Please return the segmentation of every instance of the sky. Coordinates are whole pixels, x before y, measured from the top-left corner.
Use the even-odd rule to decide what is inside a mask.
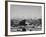
[[[41,6],[37,6],[25,5],[10,5],[10,17],[11,19],[20,18],[27,18],[25,19],[30,18],[36,18],[34,17],[39,18],[42,16],[42,11],[40,10],[42,10]]]

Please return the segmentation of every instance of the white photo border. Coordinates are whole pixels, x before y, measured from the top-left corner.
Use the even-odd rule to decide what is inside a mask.
[[[24,35],[29,34],[33,34],[31,35],[39,33],[44,33],[44,28],[45,30],[44,24],[44,20],[45,22],[44,17],[45,19],[44,14],[45,16],[44,11],[44,4],[40,4],[29,2],[31,3],[28,3],[18,2],[14,1],[16,2],[7,2],[7,6],[8,10],[7,8],[8,12],[8,17],[7,22],[8,20],[8,24],[7,27],[8,25],[6,32],[7,30],[7,35],[21,35],[26,34]],[[29,32],[31,31],[23,32],[11,32],[10,29],[10,6],[11,4],[18,5],[30,5],[37,6],[41,6],[42,8],[42,31],[33,31]]]

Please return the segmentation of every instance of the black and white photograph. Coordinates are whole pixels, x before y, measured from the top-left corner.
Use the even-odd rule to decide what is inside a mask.
[[[33,6],[27,5],[29,6],[25,5],[10,5],[10,16],[11,20],[10,18],[11,22],[11,32],[16,32],[20,31],[18,32],[29,31],[41,31],[42,29],[42,11],[40,10],[42,10],[41,6]]]
[[[8,9],[8,26],[7,24],[8,28],[8,35],[13,35],[26,34],[31,34],[44,33],[44,2],[43,4],[37,3],[29,3],[25,2],[27,3],[21,2],[8,2],[8,7],[7,5]]]

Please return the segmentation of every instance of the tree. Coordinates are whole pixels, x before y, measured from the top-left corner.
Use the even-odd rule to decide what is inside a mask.
[[[21,21],[20,21],[19,25],[21,25],[25,26],[26,24],[25,25],[26,20],[25,19]]]

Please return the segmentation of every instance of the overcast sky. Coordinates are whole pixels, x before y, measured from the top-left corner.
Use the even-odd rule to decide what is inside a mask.
[[[10,13],[11,19],[16,18],[33,18],[38,17],[36,18],[43,16],[40,14],[42,14],[41,10],[41,6],[31,6],[27,5],[29,6],[23,5],[11,5],[10,8]]]

